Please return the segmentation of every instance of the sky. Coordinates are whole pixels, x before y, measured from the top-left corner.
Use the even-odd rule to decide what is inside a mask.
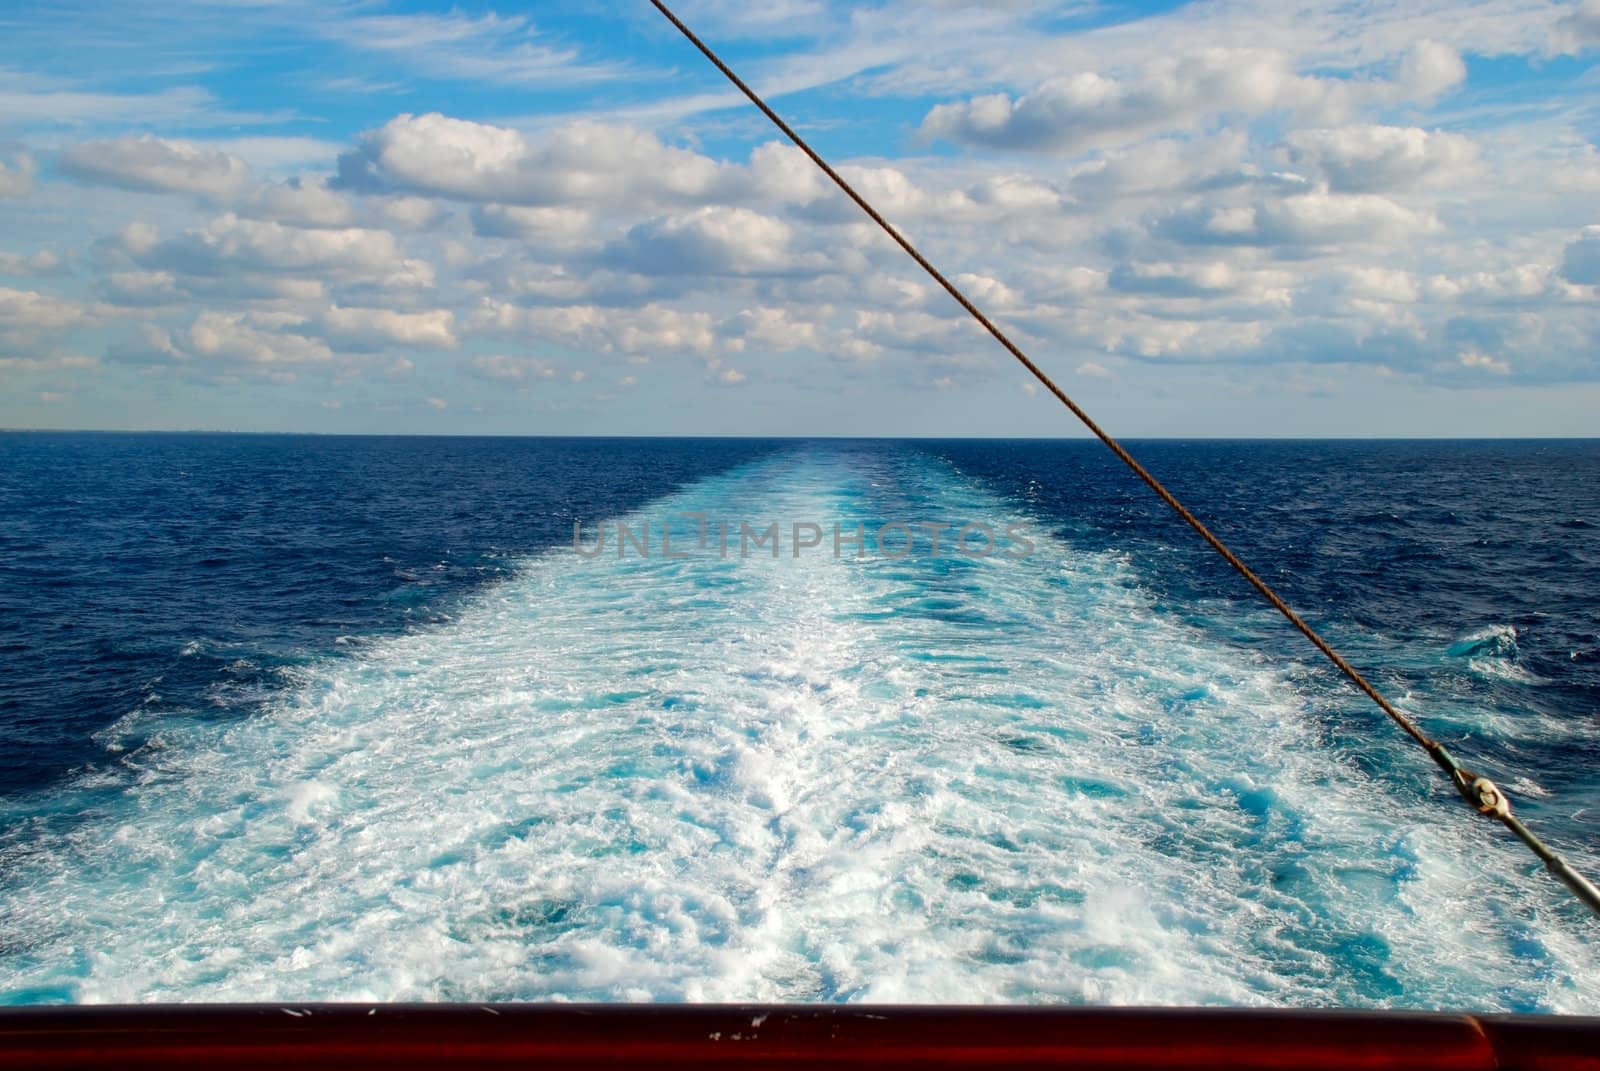
[[[190,0],[134,5],[67,0],[0,9],[0,427],[447,434],[1056,436],[1082,430],[642,0],[451,5],[329,0]],[[1067,2],[920,0],[678,0],[677,11],[1115,436],[1600,436],[1600,0]]]

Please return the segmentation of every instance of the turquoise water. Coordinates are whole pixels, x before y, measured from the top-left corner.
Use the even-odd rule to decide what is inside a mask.
[[[10,797],[0,893],[0,999],[8,1003],[213,1000],[690,1000],[1342,1005],[1600,1012],[1595,926],[1517,845],[1470,818],[1392,734],[1322,672],[1251,603],[1196,589],[1190,605],[1174,601],[1175,572],[1153,581],[1153,544],[1087,530],[975,471],[954,446],[777,443],[613,514],[571,511],[552,532],[611,516],[636,533],[654,529],[656,553],[580,557],[566,541],[506,557],[419,622],[305,643],[246,693],[224,691],[211,716],[153,694],[93,733],[102,755]],[[1524,757],[1594,746],[1593,713],[1471,712],[1473,687],[1539,688],[1515,656],[1516,624],[1464,630],[1442,652],[1392,651],[1396,675],[1423,661],[1443,668],[1400,697],[1409,710]],[[973,557],[914,543],[911,556],[832,554],[833,522],[968,524],[1023,532],[1030,552]],[[1522,795],[1558,794],[1539,814],[1591,870],[1597,853],[1580,812],[1597,801],[1578,773],[1532,766]],[[718,524],[780,525],[780,554],[722,555],[688,512]],[[796,556],[793,523],[816,522],[824,542]],[[662,525],[684,558],[660,555]],[[215,635],[173,659],[202,657]]]

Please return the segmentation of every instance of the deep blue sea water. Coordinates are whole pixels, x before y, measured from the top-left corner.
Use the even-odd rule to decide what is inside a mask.
[[[1492,824],[1473,819],[1411,746],[1098,446],[1088,442],[453,439],[19,433],[0,436],[0,1002],[261,999],[848,1000],[1351,1005],[1600,1012],[1599,926]],[[1510,788],[1519,812],[1581,868],[1600,869],[1600,442],[1175,442],[1133,443],[1137,454],[1385,691],[1462,759]],[[779,550],[738,555],[739,525],[778,525]],[[964,523],[994,529],[997,554],[971,557],[954,544]],[[573,549],[573,521],[611,540],[592,560]],[[862,523],[869,552],[832,542]],[[617,523],[652,550],[617,549]]]

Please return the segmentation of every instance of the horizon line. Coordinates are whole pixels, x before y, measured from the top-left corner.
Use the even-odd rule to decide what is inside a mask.
[[[917,441],[1072,442],[1100,443],[1096,436],[1086,433],[1039,436],[816,434],[784,435],[734,434],[678,434],[524,433],[352,432],[256,430],[209,428],[157,428],[153,429],[0,427],[0,435],[124,435],[300,437],[367,439],[442,439],[661,440],[716,440],[793,442],[816,441]],[[1477,436],[1423,435],[1403,436],[1359,435],[1249,436],[1228,435],[1125,435],[1117,439],[1128,442],[1573,442],[1600,441],[1600,435],[1523,435]]]

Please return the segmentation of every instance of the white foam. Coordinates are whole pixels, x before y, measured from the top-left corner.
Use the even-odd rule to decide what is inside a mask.
[[[27,950],[0,960],[0,998],[87,1000],[832,1000],[1406,1005],[1596,1011],[1600,988],[1578,914],[1510,846],[1483,835],[1442,792],[1413,796],[1412,778],[1376,783],[1320,744],[1319,700],[1294,679],[1155,612],[1125,561],[1036,536],[1036,556],[933,568],[913,560],[581,560],[551,552],[432,630],[368,645],[318,668],[252,718],[232,725],[160,724],[133,786],[101,816],[35,844],[6,877],[7,924]],[[843,519],[893,508],[992,518],[1008,507],[921,460],[892,462],[821,450],[707,481],[649,509],[649,517],[696,508],[756,518]]]

